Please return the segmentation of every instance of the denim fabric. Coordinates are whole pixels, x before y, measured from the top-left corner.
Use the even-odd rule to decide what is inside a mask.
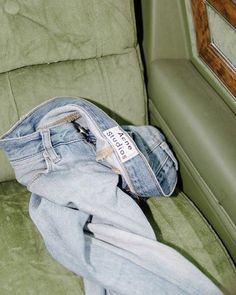
[[[101,110],[83,98],[62,97],[53,99],[35,108],[7,132],[0,140],[0,146],[6,151],[16,175],[17,180],[28,188],[32,193],[29,207],[30,215],[43,237],[46,247],[53,257],[67,268],[85,279],[85,290],[88,295],[122,294],[126,295],[181,294],[221,294],[220,290],[202,273],[175,250],[156,241],[154,233],[145,216],[133,198],[145,198],[151,196],[170,195],[174,190],[177,178],[176,173],[178,165],[162,134],[156,128],[149,126],[125,126],[121,127]]]

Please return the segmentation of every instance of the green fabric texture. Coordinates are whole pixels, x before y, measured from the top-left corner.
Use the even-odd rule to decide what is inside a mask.
[[[156,121],[162,120],[160,126],[165,133],[169,130],[169,139],[178,155],[180,162],[180,171],[182,178],[183,190],[193,201],[212,225],[223,241],[234,260],[236,263],[236,181],[235,183],[236,175],[236,117],[203,77],[199,73],[190,61],[184,60],[179,60],[168,59],[164,60],[155,60],[150,68],[149,84],[150,106],[151,117],[153,117],[152,124],[156,124]],[[182,168],[183,164],[186,166],[191,176],[187,176],[183,177]],[[200,194],[196,193],[196,189],[193,184],[192,176],[198,187],[204,193]]]
[[[57,96],[77,96],[84,97],[95,103],[120,123],[146,124],[146,97],[141,64],[137,43],[133,1],[113,0],[100,1],[96,0],[36,0],[32,1],[0,0],[0,42],[1,46],[0,57],[0,135],[7,131],[21,117],[37,105],[48,99]],[[0,150],[0,181],[6,181],[14,178],[13,172],[4,154]]]
[[[152,198],[148,200],[149,209],[145,206],[144,211],[154,230],[158,240],[174,248],[187,258],[187,259],[193,263],[219,286],[224,289],[233,294],[236,289],[236,270],[234,265],[218,237],[196,207],[182,192],[180,192],[169,198],[162,197],[157,199]]]
[[[48,99],[57,96],[79,96],[84,97],[95,103],[120,123],[130,123],[139,125],[146,123],[146,110],[145,87],[143,81],[142,69],[140,67],[139,56],[137,53],[138,49],[135,48],[124,54],[115,55],[94,59],[70,61],[55,63],[48,65],[39,65],[22,68],[0,75],[0,102],[1,106],[0,111],[0,134],[6,132],[17,120],[28,112],[37,105]],[[0,176],[0,182],[14,178],[12,171],[2,151],[0,151],[0,159],[1,163]]]
[[[32,1],[0,0],[0,22],[1,26],[0,35],[0,42],[1,46],[0,57],[0,72],[4,72],[24,66],[54,62],[58,61],[99,57],[107,55],[124,53],[127,49],[135,46],[136,42],[136,34],[134,22],[132,0],[122,1],[124,0],[108,0],[104,1],[96,0],[69,0],[65,1],[61,0],[36,0]]]
[[[28,207],[29,195],[24,187],[14,181],[0,184],[0,234],[1,238],[0,247],[0,295],[42,295],[50,295],[55,294],[62,295],[83,294],[83,284],[81,279],[68,271],[50,257],[46,250],[42,239],[37,230],[32,223],[28,214]]]
[[[107,112],[117,120],[123,122],[131,121],[135,124],[141,124],[145,122],[145,104],[144,93],[145,89],[139,65],[138,57],[136,49],[130,49],[128,53],[120,55],[107,56],[102,58],[62,62],[48,65],[41,65],[23,68],[13,71],[8,74],[12,90],[16,103],[19,116],[22,116],[38,104],[52,97],[59,96],[77,96],[84,97],[90,100],[104,108],[105,106]],[[134,100],[136,103],[134,107]]]
[[[136,32],[132,0],[33,0],[0,0],[0,74],[0,135],[7,131],[12,125],[34,107],[50,98],[57,96],[79,96],[87,98],[103,109],[121,124],[130,123],[137,125],[147,123],[147,105],[142,65],[136,40]],[[0,295],[21,295],[84,294],[82,280],[59,265],[47,252],[41,237],[29,217],[28,210],[29,192],[15,181],[5,181],[15,178],[4,153],[0,152],[0,229]],[[143,208],[153,226],[157,236],[161,241],[172,245],[194,262],[219,284],[233,291],[233,283],[236,279],[234,267],[218,239],[199,213],[181,193],[170,199],[150,199]]]
[[[24,294],[36,295],[40,294],[49,295],[53,294],[64,295],[76,294],[80,295],[84,294],[82,280],[77,276],[69,272],[52,259],[46,250],[41,237],[37,230],[31,221],[28,214],[28,204],[30,193],[15,181],[5,182],[0,184],[0,221],[1,225],[0,230],[1,241],[0,246],[0,253],[4,253],[0,258],[0,277],[1,295],[20,295]],[[142,208],[152,225],[159,240],[175,248],[193,262],[219,285],[225,287],[228,291],[233,291],[233,285],[236,280],[235,270],[230,260],[218,239],[209,226],[196,209],[187,199],[183,194],[177,194],[177,197],[166,198],[150,199]]]

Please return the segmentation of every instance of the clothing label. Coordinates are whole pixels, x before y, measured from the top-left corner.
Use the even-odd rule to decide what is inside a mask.
[[[117,153],[122,163],[126,162],[134,157],[139,153],[137,149],[132,142],[128,135],[126,135],[122,129],[118,126],[111,128],[104,131],[103,133]]]

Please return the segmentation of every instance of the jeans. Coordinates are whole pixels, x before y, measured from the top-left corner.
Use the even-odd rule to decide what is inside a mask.
[[[41,234],[48,250],[53,257],[72,272],[84,277],[86,295],[122,295],[185,294],[222,294],[220,290],[202,273],[175,250],[156,241],[155,234],[138,204],[138,199],[153,196],[171,196],[176,184],[178,164],[163,135],[153,126],[120,126],[99,108],[82,98],[66,97],[59,97],[46,102],[34,109],[9,130],[0,140],[0,146],[6,151],[16,175],[16,179],[32,193],[29,206],[30,215]]]

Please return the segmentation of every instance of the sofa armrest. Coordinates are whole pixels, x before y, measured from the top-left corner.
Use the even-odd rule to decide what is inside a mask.
[[[180,169],[183,185],[183,189],[202,212],[219,235],[225,244],[233,258],[236,259],[236,183],[236,117],[215,91],[199,73],[190,61],[184,60],[179,60],[169,59],[167,60],[155,60],[151,65],[149,79],[149,91],[151,120],[153,124],[158,124],[167,135],[180,161]]]

